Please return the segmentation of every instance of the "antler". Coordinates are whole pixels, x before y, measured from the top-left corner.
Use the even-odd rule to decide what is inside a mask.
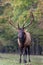
[[[29,27],[27,26],[31,25],[34,20],[34,16],[31,10],[30,15],[31,18],[30,23],[25,26],[24,27],[25,23],[23,25],[24,28]],[[28,19],[27,17],[26,21]]]
[[[24,28],[26,22],[29,16],[27,14],[27,16],[22,26]]]
[[[9,23],[16,29],[18,28],[14,25],[13,21],[9,18]]]

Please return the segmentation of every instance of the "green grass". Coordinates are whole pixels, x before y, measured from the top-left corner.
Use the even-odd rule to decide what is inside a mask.
[[[0,52],[0,65],[26,65],[22,62],[24,61],[21,62],[23,63],[19,64],[19,55],[15,54],[1,54]],[[28,63],[28,65],[43,65],[43,56],[31,56],[31,63]]]

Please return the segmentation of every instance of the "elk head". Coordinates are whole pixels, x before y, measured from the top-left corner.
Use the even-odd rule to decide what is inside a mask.
[[[18,36],[19,38],[23,38],[25,33],[24,28],[24,26],[22,27],[20,27],[18,23]]]

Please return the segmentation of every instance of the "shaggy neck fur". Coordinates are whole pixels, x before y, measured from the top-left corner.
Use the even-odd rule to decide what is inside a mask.
[[[22,38],[19,38],[19,40],[22,45],[24,45],[26,39],[26,35],[25,32]]]

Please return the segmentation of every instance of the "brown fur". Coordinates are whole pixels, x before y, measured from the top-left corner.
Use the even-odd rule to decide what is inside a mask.
[[[26,37],[25,44],[24,42],[24,47],[25,47],[29,45],[31,45],[31,37],[30,33],[25,31]],[[18,44],[20,48],[21,46],[21,44],[19,38],[18,39]]]

